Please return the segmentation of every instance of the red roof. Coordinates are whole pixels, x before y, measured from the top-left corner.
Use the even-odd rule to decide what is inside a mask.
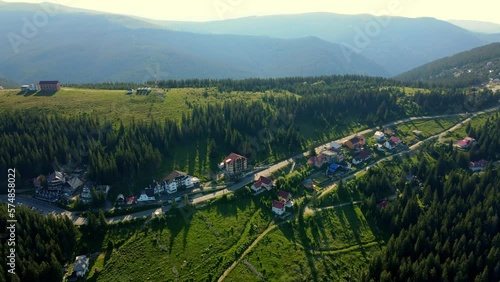
[[[368,150],[364,150],[359,153],[359,155],[355,158],[358,159],[365,160],[369,158],[370,156],[371,158],[372,152]]]
[[[255,181],[253,185],[255,188],[260,188],[262,186],[262,182],[259,178],[259,180]]]
[[[292,196],[291,195],[289,192],[288,192],[281,190],[278,193],[278,197],[282,198],[283,199],[287,199]]]
[[[280,201],[273,201],[272,207],[274,208],[283,209],[284,209],[285,205],[285,203]]]
[[[401,141],[401,139],[395,136],[393,136],[389,139],[396,144],[399,144]]]
[[[181,171],[175,170],[171,172],[164,180],[165,181],[169,184],[177,177],[183,175],[187,175],[187,173]]]
[[[222,161],[225,162],[229,162],[227,161],[231,162],[237,159],[246,159],[246,157],[240,155],[235,153],[231,153]]]
[[[58,84],[61,82],[57,81],[39,81],[39,85],[45,85],[50,84],[50,85],[54,84]]]
[[[127,204],[131,204],[136,202],[137,200],[138,199],[134,196],[130,197],[126,199]]]

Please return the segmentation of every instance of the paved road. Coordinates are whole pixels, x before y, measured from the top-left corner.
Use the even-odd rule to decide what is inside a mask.
[[[272,172],[281,169],[289,164],[293,162],[293,158],[307,157],[309,154],[307,151],[292,158],[277,163],[266,169],[246,177],[239,182],[228,188],[193,199],[191,203],[195,204],[209,200],[235,191],[247,185],[260,176],[270,176]],[[36,207],[44,214],[64,214],[74,221],[76,225],[85,224],[85,218],[79,217],[74,212],[70,212],[48,203],[32,198],[22,196],[18,196],[15,202],[22,202],[27,205]],[[475,116],[499,110],[500,106],[496,106],[489,109],[472,113],[469,113],[469,117],[453,127],[443,132],[428,138],[413,145],[407,150],[384,158],[376,162],[365,167],[364,169],[368,169],[371,167],[396,155],[406,153],[410,150],[414,150],[426,141],[436,138],[446,133],[455,130],[470,120]],[[398,124],[415,120],[442,118],[464,115],[465,113],[429,116],[412,117],[385,124],[384,127],[390,127]],[[157,208],[126,215],[109,218],[107,222],[115,222],[121,220],[126,220],[148,216],[159,210]],[[334,141],[342,143],[356,135],[363,135],[375,130],[377,128],[371,128]],[[327,145],[332,142],[328,142],[315,148],[318,153]],[[0,195],[0,200],[6,202],[8,196],[4,195]],[[168,208],[161,208],[161,212],[165,212]],[[355,175],[351,175],[346,178],[351,178]]]

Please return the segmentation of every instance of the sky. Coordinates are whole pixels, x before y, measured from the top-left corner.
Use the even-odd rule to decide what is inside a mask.
[[[343,14],[361,14],[366,13],[376,15],[388,15],[406,17],[433,17],[443,20],[457,19],[462,20],[473,20],[500,23],[500,0],[476,0],[472,1],[452,0],[356,0],[352,1],[346,0],[142,0],[138,1],[134,0],[48,0],[41,1],[35,0],[5,0],[5,2],[28,2],[33,3],[52,2],[67,6],[119,14],[131,15],[161,20],[202,21],[221,20],[251,16],[283,14],[294,14],[312,12],[329,12]]]

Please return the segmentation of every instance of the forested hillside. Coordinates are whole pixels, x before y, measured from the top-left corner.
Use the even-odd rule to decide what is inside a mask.
[[[453,149],[451,144],[437,147],[429,145],[417,156],[403,160],[401,164],[370,170],[365,177],[357,182],[358,188],[367,196],[363,206],[368,215],[376,217],[379,223],[391,235],[386,248],[371,260],[367,272],[362,277],[362,281],[498,281],[500,277],[500,208],[500,192],[498,166],[492,163],[500,158],[500,147],[498,141],[500,137],[500,118],[498,113],[483,124],[475,128],[467,128],[468,133],[479,138],[478,145],[470,153]],[[468,169],[468,162],[478,160],[484,158],[490,162],[483,173],[471,173]],[[397,188],[401,189],[401,196],[388,204],[387,208],[380,208],[375,203]],[[413,175],[413,180],[408,181],[408,175]]]
[[[423,81],[445,86],[461,87],[478,85],[487,82],[491,79],[500,78],[500,43],[495,43],[480,47],[448,57],[443,58],[424,65],[402,74],[395,77],[396,79],[406,81]]]
[[[71,261],[78,237],[79,232],[68,217],[43,216],[25,206],[15,208],[15,217],[17,221],[15,233],[16,231],[16,259],[15,276],[7,272],[7,256],[10,248],[2,238],[0,263],[3,265],[0,269],[0,281],[30,281],[34,282],[53,281],[61,281],[63,276],[63,266],[66,262]],[[0,204],[0,229],[6,231],[8,215],[6,204]]]
[[[177,168],[182,160],[196,156],[197,165],[186,166],[189,173],[203,173],[201,166],[207,169],[215,166],[226,153],[233,151],[249,156],[253,164],[270,158],[279,159],[307,149],[317,136],[327,137],[333,132],[343,132],[353,126],[374,126],[412,114],[432,114],[470,110],[464,108],[466,97],[461,90],[449,90],[435,89],[425,94],[417,92],[413,95],[406,95],[400,87],[380,87],[388,84],[386,80],[364,78],[347,80],[341,83],[326,83],[322,81],[311,83],[274,85],[275,89],[294,90],[301,96],[286,95],[282,96],[264,95],[262,99],[254,101],[232,100],[204,105],[193,104],[190,111],[183,114],[180,122],[170,119],[141,121],[131,120],[125,125],[121,122],[113,124],[104,118],[82,114],[67,116],[42,110],[36,111],[7,111],[0,114],[1,143],[0,168],[16,167],[24,179],[47,173],[62,164],[88,164],[90,179],[107,184],[126,179],[135,179],[149,176],[163,164],[169,169]],[[499,99],[497,94],[484,92],[481,99],[472,102],[477,109]]]

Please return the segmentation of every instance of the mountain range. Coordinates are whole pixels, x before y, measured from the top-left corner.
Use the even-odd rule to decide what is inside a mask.
[[[446,56],[497,40],[496,34],[478,34],[439,20],[428,18],[413,19],[393,17],[389,18],[364,15],[344,15],[321,13],[281,16],[255,17],[203,23],[158,21],[77,9],[46,3],[42,4],[10,3],[0,1],[0,37],[8,39],[0,41],[0,77],[25,83],[41,80],[59,80],[65,83],[120,81],[140,82],[154,79],[227,78],[306,76],[341,74],[358,74],[376,76],[391,76],[439,58]],[[380,31],[376,36],[368,31],[377,22],[380,26]]]

